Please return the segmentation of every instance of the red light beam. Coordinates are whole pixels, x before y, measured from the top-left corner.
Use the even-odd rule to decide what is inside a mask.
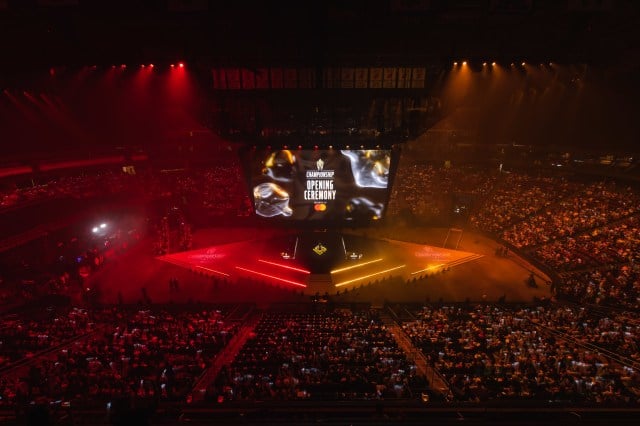
[[[230,277],[230,275],[226,273],[218,271],[208,268],[201,266],[196,266],[196,268],[202,269],[208,271],[221,275],[228,277]]]
[[[307,286],[304,284],[296,282],[282,278],[267,274],[256,271],[241,267],[237,266],[234,268],[241,270],[254,274],[270,278],[279,281],[283,282],[297,286],[306,288]]]
[[[310,271],[303,269],[290,266],[274,262],[261,259],[258,259],[258,261],[264,263],[269,264],[283,268],[303,273],[310,274]]]

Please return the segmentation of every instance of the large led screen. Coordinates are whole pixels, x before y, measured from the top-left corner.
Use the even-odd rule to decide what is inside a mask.
[[[251,167],[251,188],[256,214],[261,217],[297,220],[376,220],[382,218],[388,197],[389,175],[391,164],[391,150],[276,150],[254,154]]]

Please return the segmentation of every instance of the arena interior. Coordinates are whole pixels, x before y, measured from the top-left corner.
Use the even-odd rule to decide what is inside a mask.
[[[634,424],[640,412],[640,107],[639,4],[620,0],[480,0],[260,1],[168,0],[164,1],[0,0],[0,144],[0,423],[9,425],[198,424],[297,425],[537,424],[542,422]]]

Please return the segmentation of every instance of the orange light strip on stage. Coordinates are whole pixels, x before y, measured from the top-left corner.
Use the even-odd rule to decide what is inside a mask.
[[[290,266],[274,262],[261,259],[258,259],[258,261],[264,263],[269,264],[280,267],[308,274],[310,274],[310,271],[303,269]]]
[[[399,269],[403,268],[407,265],[401,265],[399,266],[381,271],[371,274],[346,281],[339,283],[335,284],[335,287],[339,287],[353,282],[369,278],[378,275],[393,271]]]
[[[380,258],[374,260],[346,267],[334,270],[331,271],[331,274],[337,273],[345,271],[363,266],[377,262],[384,260],[382,259],[384,258]]]
[[[411,275],[414,275],[422,272],[426,272],[436,268],[446,265],[444,264],[439,264],[437,265],[433,265],[424,269],[414,272],[411,273]]]
[[[304,284],[292,281],[282,278],[267,274],[256,271],[241,267],[237,266],[234,268],[241,270],[252,273],[258,275],[270,278],[287,283],[301,287],[308,287]]]
[[[228,277],[230,276],[229,274],[222,272],[218,271],[208,268],[201,266],[196,266],[196,268],[202,269],[208,271],[218,274]]]

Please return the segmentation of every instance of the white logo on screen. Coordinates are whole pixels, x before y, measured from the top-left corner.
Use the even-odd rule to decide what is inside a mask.
[[[318,159],[316,163],[317,169],[318,171],[322,171],[324,166],[324,161],[322,159]]]

